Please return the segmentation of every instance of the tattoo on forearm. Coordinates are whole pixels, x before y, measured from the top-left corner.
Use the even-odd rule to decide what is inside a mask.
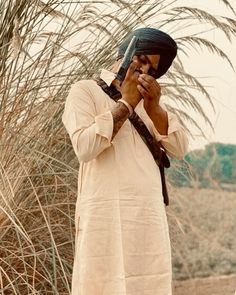
[[[114,137],[117,133],[126,120],[129,116],[129,111],[127,107],[121,102],[118,102],[113,108],[111,111],[113,117],[114,127],[113,129],[112,140]]]

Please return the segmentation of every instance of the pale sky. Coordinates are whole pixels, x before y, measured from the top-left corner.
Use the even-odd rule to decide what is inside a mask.
[[[209,93],[212,93],[214,105],[216,109],[214,114],[207,103],[201,105],[205,105],[205,109],[209,114],[212,120],[212,123],[214,127],[214,132],[205,126],[204,129],[206,132],[207,140],[200,137],[195,134],[195,140],[190,142],[190,149],[201,148],[210,142],[219,142],[236,144],[236,94],[236,74],[225,61],[209,53],[204,53],[200,52],[198,53],[191,53],[191,59],[185,58],[184,60],[185,68],[192,74],[198,77],[210,77],[204,80],[205,84],[213,86]],[[222,34],[216,31],[207,33],[210,40],[216,43],[227,54],[236,70],[236,37],[231,44],[225,40]],[[226,11],[223,6],[217,5],[213,6],[213,2],[219,3],[220,1],[211,0],[207,1],[202,0],[194,1],[190,0],[186,1],[178,0],[193,6],[202,8],[212,13],[213,12],[218,15],[225,15]],[[236,1],[231,1],[233,6],[236,11]],[[229,13],[229,16],[235,19],[236,17]]]

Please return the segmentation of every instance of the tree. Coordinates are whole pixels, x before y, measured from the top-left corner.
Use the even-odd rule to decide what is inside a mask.
[[[236,174],[234,168],[236,164],[236,145],[229,144],[215,143],[211,143],[206,146],[204,150],[197,150],[189,152],[185,157],[184,161],[180,162],[175,160],[172,161],[172,166],[167,173],[170,180],[175,186],[182,187],[193,187],[196,183],[197,187],[218,188],[223,185],[228,184],[228,188],[235,189]]]

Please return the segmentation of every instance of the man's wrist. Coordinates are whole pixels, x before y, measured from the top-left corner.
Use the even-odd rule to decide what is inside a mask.
[[[133,114],[134,109],[132,105],[125,100],[123,99],[119,99],[118,102],[120,102],[124,104],[127,108],[131,117],[132,113]]]
[[[113,125],[113,129],[112,140],[114,137],[117,133],[121,127],[128,118],[130,115],[129,111],[127,107],[124,103],[118,101],[116,105],[111,109],[111,114],[112,112],[114,127]]]
[[[161,108],[158,102],[156,101],[148,101],[144,99],[144,107],[147,113],[150,114],[156,113],[160,113],[162,109]]]

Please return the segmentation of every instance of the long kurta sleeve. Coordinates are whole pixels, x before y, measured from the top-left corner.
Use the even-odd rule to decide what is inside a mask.
[[[148,115],[143,107],[143,106],[143,101],[140,106],[142,106],[141,108],[138,108],[141,119],[142,118],[150,132],[156,139],[158,141],[160,141],[163,147],[167,153],[170,157],[174,157],[178,159],[183,159],[183,158],[186,153],[188,149],[188,140],[185,129],[184,128],[180,123],[176,115],[167,111],[168,119],[168,130],[167,135],[161,135],[156,129],[152,121]],[[161,103],[161,105],[165,110],[165,108]]]
[[[101,114],[97,114],[95,103],[93,99],[93,95],[90,90],[86,82],[87,81],[79,81],[72,86],[66,101],[63,115],[62,116],[62,121],[70,137],[74,151],[80,161],[87,162],[93,159],[111,145],[111,140],[113,129],[113,119],[110,109]]]
[[[172,113],[167,112],[168,118],[168,134],[166,135],[162,135],[158,132],[154,126],[154,123],[152,127],[154,135],[157,140],[160,141],[165,150],[166,150],[167,154],[178,159],[183,159],[183,158],[186,153],[188,149],[188,139],[186,135],[186,131],[180,123],[176,115]]]

